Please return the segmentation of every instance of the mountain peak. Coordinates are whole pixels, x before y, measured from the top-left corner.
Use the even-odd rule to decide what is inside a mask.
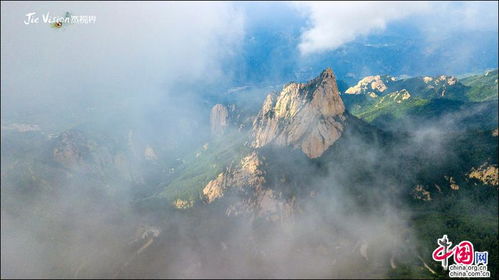
[[[291,83],[284,87],[277,97],[268,96],[254,123],[253,131],[255,138],[253,145],[258,148],[271,143],[279,145],[289,145],[300,149],[310,158],[317,158],[340,137],[343,130],[343,124],[345,119],[343,115],[345,108],[340,96],[332,69],[327,68],[316,78],[306,83]]]
[[[324,79],[327,78],[335,78],[335,77],[334,73],[330,67],[329,67],[324,70],[323,71],[320,76],[320,77]]]

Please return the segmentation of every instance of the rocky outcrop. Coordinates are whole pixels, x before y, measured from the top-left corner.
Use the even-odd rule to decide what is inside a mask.
[[[432,85],[445,84],[449,85],[450,86],[455,85],[457,82],[457,78],[453,76],[452,76],[440,75],[442,76],[435,77],[431,77],[427,76],[423,77],[423,79],[424,83]]]
[[[176,201],[175,199],[174,206],[178,209],[185,209],[190,208],[195,204],[193,203],[195,202],[186,200],[178,199]]]
[[[310,158],[320,157],[342,134],[345,124],[345,108],[339,94],[334,74],[331,69],[325,69],[320,76],[307,83],[291,83],[285,86],[279,95],[273,94],[268,95],[261,109],[253,123],[253,148],[258,148],[271,144],[281,146],[289,146],[300,149]],[[230,216],[247,214],[254,217],[261,217],[273,221],[279,220],[285,217],[290,217],[295,208],[295,197],[291,196],[284,197],[283,193],[266,185],[265,160],[256,149],[243,158],[234,166],[230,166],[215,178],[206,184],[202,191],[204,203],[211,203],[230,194],[236,194],[237,199],[231,202],[226,209],[226,214]],[[213,124],[213,120],[221,120],[216,115],[225,115],[225,107],[216,105],[212,110],[212,130],[219,131]]]
[[[228,120],[229,114],[227,109],[224,105],[220,104],[217,104],[212,107],[210,117],[211,132],[213,136],[218,136],[223,135],[224,132],[228,125]]]
[[[450,176],[444,176],[445,180],[448,181],[449,185],[449,187],[453,190],[459,190],[460,188],[459,184],[458,186],[455,180],[452,176],[448,177]]]
[[[469,178],[473,178],[478,180],[484,184],[485,184],[493,186],[499,186],[499,169],[497,165],[495,165],[484,163],[486,164],[484,164],[477,168],[472,168],[470,172],[467,174]]]
[[[452,76],[441,75],[438,79],[438,81],[445,83],[450,86],[455,85],[458,79]]]
[[[383,96],[376,100],[376,101],[373,106],[376,108],[386,106],[386,104],[390,104],[395,103],[399,104],[411,98],[411,95],[407,90],[403,89],[402,90],[393,92]]]
[[[224,192],[224,191],[227,187],[228,186],[225,173],[220,173],[217,177],[216,179],[210,181],[204,188],[202,192],[206,202],[210,203],[214,201],[214,200],[223,196]]]
[[[253,124],[254,141],[253,146],[258,148],[271,143],[282,146],[287,145],[301,149],[308,157],[313,158],[321,156],[341,135],[344,128],[344,116],[345,108],[339,94],[335,77],[331,69],[325,69],[320,76],[307,83],[291,83],[285,86],[278,96],[272,94],[268,95]]]
[[[218,199],[222,198],[225,194],[229,192],[237,194],[237,198],[226,208],[226,214],[230,216],[249,215],[253,217],[260,217],[271,221],[275,221],[290,216],[293,210],[294,200],[289,201],[282,199],[280,193],[268,188],[264,186],[266,182],[264,175],[263,162],[256,152],[253,152],[242,159],[235,168],[229,168],[207,184],[202,191],[205,203],[211,203]]]
[[[412,194],[413,198],[424,201],[430,201],[431,199],[431,195],[429,191],[424,188],[424,186],[420,185],[416,185],[413,189]]]
[[[385,76],[376,75],[374,76],[368,76],[359,81],[355,86],[348,88],[345,92],[345,94],[365,94],[378,95],[383,92],[387,90],[391,82],[396,81],[395,77]]]
[[[418,77],[414,77],[403,79],[397,79],[393,77],[384,75],[376,75],[374,76],[368,76],[360,80],[356,85],[349,88],[345,91],[345,96],[362,95],[375,99],[379,97],[388,95],[395,92],[409,92],[413,95],[424,97],[432,97],[436,98],[443,97],[450,97],[459,99],[463,99],[464,85],[460,83],[456,77],[443,75],[432,77],[428,76]]]
[[[229,167],[225,172],[221,173],[213,180],[208,183],[203,190],[203,195],[207,203],[213,202],[214,200],[223,196],[226,189],[231,188],[235,188],[240,189],[248,187],[256,191],[260,190],[265,182],[264,173],[261,168],[261,161],[255,151],[242,159],[236,168]]]

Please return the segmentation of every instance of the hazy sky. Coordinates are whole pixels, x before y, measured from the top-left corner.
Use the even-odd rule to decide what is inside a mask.
[[[296,4],[308,15],[311,25],[302,32],[299,48],[302,54],[311,54],[326,50],[334,49],[363,35],[384,31],[388,23],[395,21],[412,20],[420,26],[421,30],[430,36],[436,33],[440,36],[456,30],[497,30],[497,2],[484,2],[480,3],[472,2],[453,3],[445,2],[367,2],[359,1],[357,2],[332,2],[328,3],[318,2],[309,2]],[[417,20],[409,16],[420,16]]]
[[[2,117],[16,111],[35,114],[37,110],[61,107],[61,102],[78,103],[82,107],[103,103],[115,104],[117,99],[123,102],[154,104],[167,93],[175,95],[187,95],[186,89],[196,95],[201,90],[206,95],[206,86],[215,85],[215,92],[224,88],[240,86],[240,82],[252,82],[253,77],[272,77],[272,83],[289,82],[288,72],[301,71],[299,65],[310,64],[311,75],[327,65],[310,61],[328,61],[329,52],[351,42],[370,36],[382,36],[386,31],[410,38],[413,32],[428,42],[428,52],[439,47],[448,37],[465,42],[468,32],[490,31],[497,36],[497,2],[430,3],[426,2],[366,2],[303,3],[293,2],[253,3],[234,3],[228,2],[194,3],[155,2],[147,3],[125,2],[82,3],[68,2],[2,2],[1,27]],[[75,15],[96,15],[96,24],[76,24],[57,29],[43,23],[25,25],[26,14],[36,12],[42,22],[45,13],[62,16],[68,11]],[[481,43],[473,40],[449,53],[468,58],[457,63],[460,71],[473,61]],[[491,45],[489,59],[481,64],[496,68],[497,51]],[[409,33],[392,27],[412,25]],[[456,62],[447,60],[449,72]],[[483,41],[498,40],[492,35]],[[185,85],[179,90],[179,84]],[[252,76],[246,73],[257,73]]]

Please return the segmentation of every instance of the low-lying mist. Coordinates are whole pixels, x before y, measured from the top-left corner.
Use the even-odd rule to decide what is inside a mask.
[[[165,200],[156,200],[148,206],[147,198],[156,193],[157,189],[147,190],[147,184],[160,184],[167,176],[160,172],[146,182],[127,177],[146,178],[145,174],[161,164],[158,158],[148,165],[142,156],[134,158],[129,150],[123,153],[127,166],[133,169],[117,169],[111,172],[106,165],[117,164],[116,160],[111,160],[100,166],[97,162],[105,159],[93,158],[91,170],[85,163],[63,167],[45,158],[38,158],[33,165],[33,184],[2,179],[2,273],[7,277],[105,277],[169,278],[228,277],[334,277],[344,278],[387,277],[391,271],[409,259],[415,259],[417,240],[409,224],[410,210],[405,204],[409,184],[415,182],[416,173],[406,161],[421,151],[421,140],[433,148],[425,160],[435,160],[446,151],[439,134],[428,134],[427,130],[444,132],[443,126],[428,127],[401,142],[395,142],[393,136],[350,116],[353,122],[344,135],[320,160],[311,160],[300,151],[285,148],[269,147],[257,152],[265,158],[266,180],[272,189],[282,191],[282,203],[278,217],[269,219],[248,214],[228,216],[225,207],[243,199],[237,192],[226,194],[223,200],[210,204],[200,202],[190,209],[175,209]],[[48,176],[40,176],[38,166],[45,164],[53,168]],[[11,166],[16,159],[3,157],[2,166]],[[103,149],[96,155],[101,156],[107,153],[120,153]],[[250,134],[235,128],[231,133]],[[109,127],[108,134],[113,134],[113,128]]]
[[[275,20],[272,33],[259,33],[265,24],[261,17],[274,14],[262,4],[248,8],[250,4],[220,3],[2,3],[2,28],[1,249],[2,278],[359,278],[410,277],[438,277],[438,263],[430,263],[428,239],[423,240],[417,219],[435,209],[429,204],[441,198],[459,196],[459,204],[449,199],[444,207],[469,210],[473,213],[489,213],[498,206],[491,201],[498,193],[492,188],[472,199],[449,191],[451,175],[461,185],[469,183],[461,176],[479,162],[497,163],[497,147],[489,130],[497,127],[496,102],[478,103],[467,111],[464,104],[457,112],[437,114],[431,119],[406,118],[378,120],[370,124],[346,112],[346,125],[342,135],[321,157],[312,159],[294,147],[269,145],[256,149],[253,145],[253,121],[268,93],[280,91],[289,77],[317,76],[316,68],[330,66],[319,56],[284,57],[279,47],[269,48],[270,44],[290,43],[282,48],[298,56],[302,22],[295,22],[292,16],[300,5],[287,4],[276,19],[287,18],[293,31],[279,33],[285,21]],[[275,201],[260,200],[256,203],[272,210],[262,214],[250,211],[253,201],[248,200],[255,190],[248,186],[226,190],[218,199],[208,202],[201,192],[207,183],[224,173],[237,170],[242,158],[252,154],[259,157],[262,185],[260,191],[273,191]],[[26,25],[22,22],[28,12],[63,14],[69,10],[72,14],[97,15],[97,25],[68,25],[59,30],[41,24]],[[223,135],[215,137],[210,129],[210,111],[218,102],[228,108],[229,123]],[[362,62],[343,58],[348,62],[342,71],[348,79],[374,71]],[[413,199],[416,185],[432,195],[433,200],[423,201]],[[235,205],[249,205],[248,211],[229,211]],[[180,195],[189,196],[193,201],[171,199]],[[486,225],[497,225],[497,216],[492,216]],[[432,242],[448,232],[435,232]],[[335,55],[343,57],[347,52],[340,49]],[[435,223],[447,223],[443,218],[434,218]],[[469,61],[475,48],[461,61]],[[362,69],[362,73],[350,73],[350,69]],[[491,259],[498,257],[490,246]],[[482,140],[475,147],[467,142]],[[497,235],[497,229],[491,229],[487,234]],[[324,20],[320,17],[312,31]]]

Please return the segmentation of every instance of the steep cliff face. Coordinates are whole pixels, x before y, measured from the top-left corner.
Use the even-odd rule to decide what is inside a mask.
[[[213,204],[215,208],[224,210],[226,215],[233,216],[241,215],[275,221],[293,218],[293,212],[301,210],[303,198],[313,197],[320,185],[311,182],[326,173],[328,168],[327,162],[340,162],[350,153],[340,151],[352,139],[368,142],[375,146],[382,134],[347,113],[339,93],[332,69],[326,69],[316,78],[306,83],[291,83],[285,86],[280,93],[268,95],[254,118],[250,134],[233,146],[226,150],[232,143],[229,136],[239,131],[226,129],[226,135],[213,139],[213,143],[223,143],[212,150],[214,162],[196,156],[196,167],[188,170],[196,172],[179,174],[179,178],[190,178],[194,176],[196,180],[175,180],[163,191],[164,197],[170,198],[176,208],[192,208],[196,203]],[[212,128],[215,133],[222,117],[228,112],[229,126],[235,129],[234,112],[231,106],[216,105],[212,110]],[[195,190],[195,192],[179,192],[183,189]]]
[[[339,94],[334,74],[331,69],[326,69],[321,75],[307,83],[292,83],[285,86],[279,95],[269,94],[253,123],[251,151],[236,162],[232,164],[205,185],[202,191],[202,196],[205,203],[212,203],[220,199],[232,201],[225,196],[236,194],[237,199],[229,203],[226,209],[226,215],[248,215],[274,221],[291,216],[296,203],[295,195],[285,195],[282,189],[276,185],[286,184],[286,179],[281,175],[270,172],[268,168],[269,161],[262,153],[261,148],[267,145],[275,145],[284,148],[299,149],[309,158],[318,158],[342,135],[346,121],[345,108]],[[216,105],[212,111],[212,128],[214,133],[219,133],[222,121],[226,114],[223,106]],[[273,183],[267,182],[266,177],[275,178]],[[297,151],[303,158],[307,157]]]
[[[241,188],[248,186],[254,189],[260,189],[265,182],[261,168],[261,161],[255,152],[243,158],[237,167],[233,169],[229,167],[226,172],[220,173],[217,178],[209,182],[203,190],[203,194],[207,202],[209,203],[220,197],[222,197],[224,192],[227,188]]]
[[[233,167],[229,167],[206,185],[202,191],[205,202],[211,203],[218,199],[222,198],[226,193],[231,192],[237,194],[237,199],[226,208],[226,215],[231,216],[246,215],[263,218],[272,221],[289,217],[292,212],[294,201],[282,199],[282,194],[266,186],[264,159],[254,151],[242,159],[239,163]]]
[[[224,105],[220,104],[216,104],[216,105],[212,107],[210,116],[211,132],[212,136],[218,136],[223,135],[224,132],[228,125],[228,120],[229,114],[227,109]]]
[[[344,118],[345,107],[340,97],[335,77],[331,69],[325,69],[320,76],[307,83],[291,83],[284,87],[278,96],[272,94],[267,97],[253,124],[254,141],[252,146],[259,148],[271,143],[282,146],[288,145],[300,149],[310,158],[320,157],[341,135],[344,128],[345,116]]]

